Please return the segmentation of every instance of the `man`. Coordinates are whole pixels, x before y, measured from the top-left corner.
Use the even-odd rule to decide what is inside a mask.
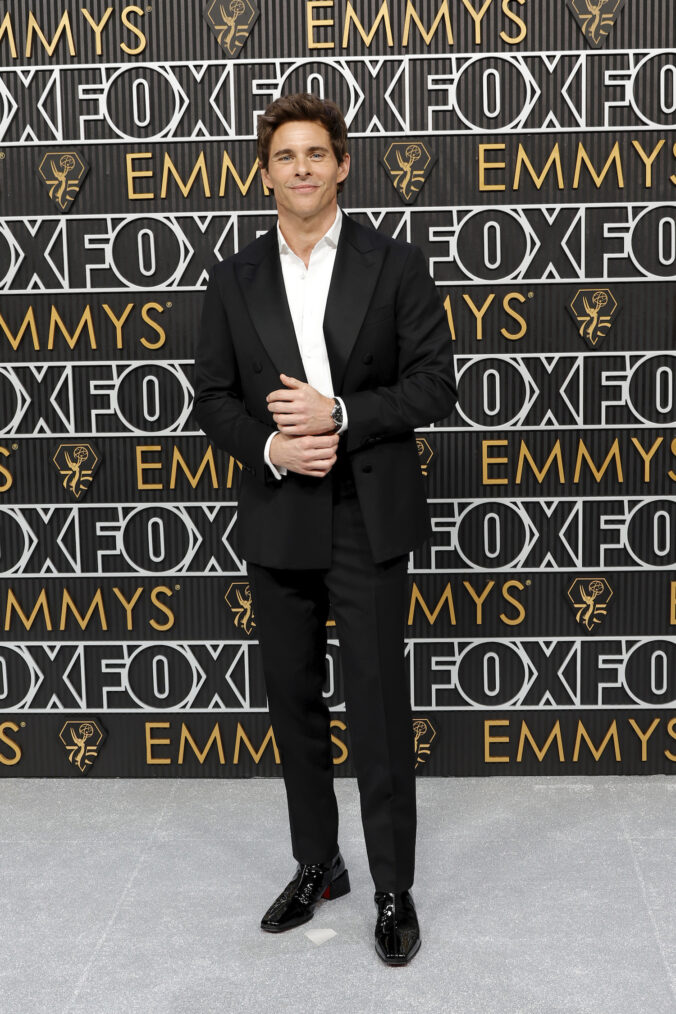
[[[205,298],[196,362],[195,416],[213,443],[237,457],[243,467],[238,518],[239,548],[247,561],[271,717],[285,780],[296,874],[262,919],[262,929],[277,933],[309,921],[320,898],[336,898],[350,891],[348,873],[339,850],[328,710],[321,693],[325,680],[326,624],[330,599],[340,641],[350,748],[358,780],[364,831],[377,908],[376,951],[387,964],[406,964],[420,948],[420,935],[412,895],[416,824],[414,756],[410,693],[403,656],[408,553],[429,535],[429,519],[413,429],[449,415],[456,396],[446,316],[420,250],[358,225],[338,209],[337,196],[350,171],[346,126],[337,105],[310,95],[292,95],[275,100],[258,122],[258,153],[263,181],[275,194],[279,224],[212,271]]]

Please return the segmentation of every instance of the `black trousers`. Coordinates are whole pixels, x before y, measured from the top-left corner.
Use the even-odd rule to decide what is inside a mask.
[[[381,565],[373,562],[357,497],[341,485],[334,494],[332,565],[326,570],[277,570],[249,564],[249,575],[265,676],[271,720],[280,755],[287,796],[293,855],[299,863],[328,863],[338,851],[338,812],[334,789],[329,710],[322,696],[326,675],[326,624],[330,599],[340,643],[351,754],[357,776],[368,861],[377,891],[400,892],[413,884],[416,824],[414,739],[410,703],[410,688],[404,661],[407,557],[398,557]]]

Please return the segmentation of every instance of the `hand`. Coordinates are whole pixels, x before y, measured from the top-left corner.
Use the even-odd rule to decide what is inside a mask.
[[[338,434],[288,436],[278,432],[271,441],[269,451],[270,460],[277,467],[282,466],[291,471],[305,475],[321,478],[327,475],[335,463],[339,438]]]
[[[335,424],[331,416],[335,403],[333,398],[325,397],[308,384],[282,374],[280,378],[285,387],[272,392],[267,397],[268,407],[280,432],[292,436],[315,435],[335,432]]]

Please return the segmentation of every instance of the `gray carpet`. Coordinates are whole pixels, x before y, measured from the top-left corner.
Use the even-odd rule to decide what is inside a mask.
[[[293,1012],[297,1014],[411,1012],[475,1014],[670,1014],[676,1011],[676,909],[673,890],[676,861],[676,780],[649,778],[424,779],[419,782],[418,878],[414,889],[424,946],[409,967],[393,970],[381,964],[373,949],[374,906],[361,831],[356,786],[352,780],[336,781],[341,815],[341,847],[350,870],[352,894],[320,905],[311,923],[278,937],[262,933],[258,919],[292,874],[283,787],[279,780],[221,781],[5,780],[2,785],[0,1003],[2,1014],[189,1014]],[[321,944],[305,935],[316,930],[333,931]]]

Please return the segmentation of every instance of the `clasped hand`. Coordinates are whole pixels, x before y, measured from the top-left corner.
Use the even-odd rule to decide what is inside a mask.
[[[298,473],[318,477],[324,477],[335,463],[339,437],[336,433],[331,414],[334,404],[333,399],[324,396],[308,384],[282,374],[280,378],[285,387],[272,392],[267,396],[268,407],[280,433],[272,440],[269,451],[272,463]]]

